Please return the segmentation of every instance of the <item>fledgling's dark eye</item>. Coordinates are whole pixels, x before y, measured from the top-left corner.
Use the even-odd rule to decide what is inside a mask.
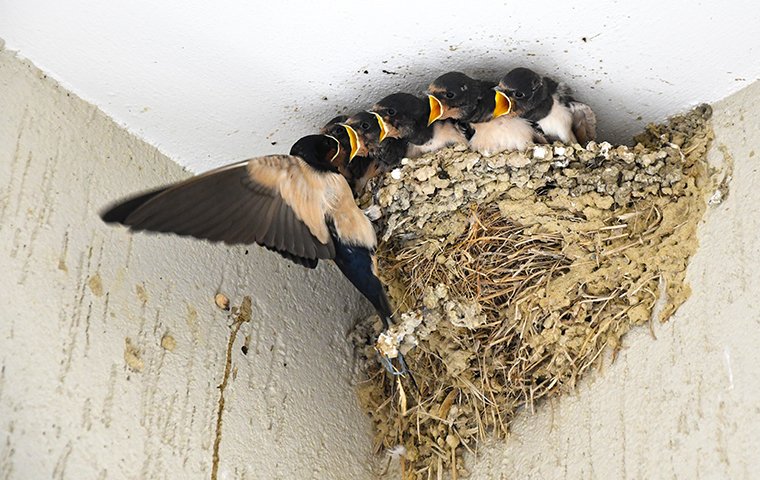
[[[447,99],[451,99],[456,95],[452,92],[447,92],[446,91],[445,96]]]
[[[390,116],[395,116],[397,112],[396,111],[396,110],[391,108],[387,110],[387,114]]]
[[[370,126],[368,122],[362,122],[360,126],[361,129],[363,130],[367,130],[371,127]]]
[[[518,91],[515,92],[515,97],[519,99],[526,97],[524,96],[526,95],[522,92]]]

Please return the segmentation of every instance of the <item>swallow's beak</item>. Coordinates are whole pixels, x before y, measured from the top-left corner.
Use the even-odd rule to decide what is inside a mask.
[[[379,139],[381,143],[387,136],[387,127],[382,117],[382,116],[375,112],[370,111],[369,113],[372,113],[376,118],[378,122],[380,129],[380,135]]]
[[[337,147],[335,153],[330,160],[330,163],[333,163],[340,154],[341,150],[341,146],[339,141],[338,140],[338,139],[331,135],[324,135],[331,139],[335,141]]]
[[[350,126],[346,124],[339,124],[346,129],[349,139],[351,149],[349,159],[349,163],[355,156],[360,147],[360,143],[357,132]]]
[[[428,126],[443,116],[445,110],[443,105],[439,99],[432,95],[428,94],[429,103],[430,107],[430,111],[428,123]]]
[[[495,96],[495,107],[493,111],[493,117],[496,118],[511,113],[512,109],[512,102],[510,98],[504,93],[500,91],[496,91]]]

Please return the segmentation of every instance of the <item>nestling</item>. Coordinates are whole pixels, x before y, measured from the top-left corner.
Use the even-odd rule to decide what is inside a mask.
[[[559,140],[564,143],[579,143],[584,144],[596,138],[596,118],[592,109],[587,105],[575,100],[569,87],[546,76],[542,76],[530,69],[521,67],[512,70],[503,77],[496,88],[497,96],[493,114],[496,118],[507,113],[510,109],[521,117],[536,122],[549,140]]]
[[[453,120],[442,120],[429,124],[430,112],[430,106],[429,102],[408,93],[395,93],[385,97],[374,105],[371,110],[380,116],[380,120],[388,138],[395,138],[407,141],[405,157],[414,158],[459,143],[467,144],[467,140],[461,130],[457,128]]]
[[[399,165],[406,152],[406,142],[396,138],[387,138],[383,123],[376,113],[365,111],[354,114],[342,124],[348,133],[351,147],[350,154],[350,160],[358,156],[369,158],[369,163],[363,175],[356,180],[356,188],[359,192],[364,190],[368,181],[375,176],[386,173]]]
[[[429,123],[450,118],[458,122],[469,143],[469,147],[485,156],[489,156],[507,150],[524,150],[534,143],[545,143],[545,139],[536,125],[528,120],[510,115],[503,115],[497,118],[493,116],[495,105],[494,83],[474,79],[460,72],[448,72],[433,81],[428,88],[428,95],[430,106]]]

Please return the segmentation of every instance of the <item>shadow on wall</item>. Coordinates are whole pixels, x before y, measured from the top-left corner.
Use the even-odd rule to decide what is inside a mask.
[[[329,99],[313,118],[317,119],[315,131],[325,122],[337,114],[348,114],[368,108],[376,101],[391,93],[402,91],[421,96],[430,82],[440,75],[453,70],[460,71],[475,78],[496,81],[513,68],[525,66],[569,85],[578,100],[591,105],[598,117],[598,140],[617,144],[632,144],[632,136],[640,132],[645,122],[664,120],[646,115],[645,108],[631,92],[621,84],[609,82],[600,57],[598,69],[578,73],[578,65],[567,65],[562,61],[567,52],[543,44],[523,41],[515,43],[507,56],[487,50],[468,49],[464,47],[450,46],[451,53],[444,62],[434,62],[424,55],[416,56],[417,62],[410,64],[406,61],[394,61],[395,56],[376,58],[366,63],[366,68],[357,70],[348,78],[334,82],[343,97],[356,99],[356,103],[349,105],[330,104]],[[355,75],[367,75],[368,85],[357,87],[353,81]],[[592,87],[584,89],[578,82],[578,78],[591,79]],[[586,42],[594,41],[584,36]]]

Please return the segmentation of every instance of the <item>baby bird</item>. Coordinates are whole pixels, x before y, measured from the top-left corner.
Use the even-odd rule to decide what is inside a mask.
[[[328,135],[310,135],[300,139],[293,145],[290,155],[270,155],[251,159],[225,166],[180,182],[142,193],[117,203],[101,214],[102,221],[125,225],[132,231],[164,232],[229,244],[259,244],[302,266],[314,269],[320,260],[332,260],[358,291],[371,302],[387,329],[392,319],[392,308],[381,282],[376,274],[376,235],[371,223],[356,205],[348,184],[332,163],[341,152],[340,141]]]
[[[335,138],[339,141],[341,147],[337,156],[332,160],[332,164],[337,168],[339,173],[345,177],[356,198],[360,197],[363,191],[364,185],[359,185],[358,181],[364,177],[371,165],[372,161],[368,157],[356,156],[352,159],[350,158],[351,146],[349,135],[346,129],[342,124],[349,118],[345,115],[339,115],[330,120],[320,131],[321,134],[331,136]]]
[[[433,81],[428,88],[430,111],[429,124],[438,120],[453,119],[460,124],[471,148],[485,156],[489,156],[507,150],[525,151],[532,143],[546,143],[542,134],[533,123],[525,119],[509,115],[502,115],[495,119],[493,114],[495,107],[495,83],[477,80],[459,72],[448,72]]]
[[[354,114],[341,125],[347,130],[350,142],[350,160],[358,156],[369,158],[369,164],[363,175],[356,180],[356,191],[363,191],[366,187],[368,181],[375,176],[388,172],[399,165],[406,152],[406,142],[396,138],[387,138],[383,123],[378,114],[372,112],[365,111]]]
[[[429,124],[430,112],[430,103],[411,94],[405,93],[395,93],[385,97],[374,105],[371,110],[379,115],[380,120],[388,138],[401,139],[407,141],[405,157],[413,158],[459,143],[467,143],[465,136],[452,120],[443,120]]]
[[[512,70],[503,77],[496,88],[497,95],[494,117],[503,115],[511,110],[523,118],[536,122],[550,140],[559,140],[564,143],[579,143],[584,144],[596,138],[596,116],[589,106],[574,99],[570,90],[565,84],[559,83],[547,76],[542,76],[527,68],[517,68]]]

